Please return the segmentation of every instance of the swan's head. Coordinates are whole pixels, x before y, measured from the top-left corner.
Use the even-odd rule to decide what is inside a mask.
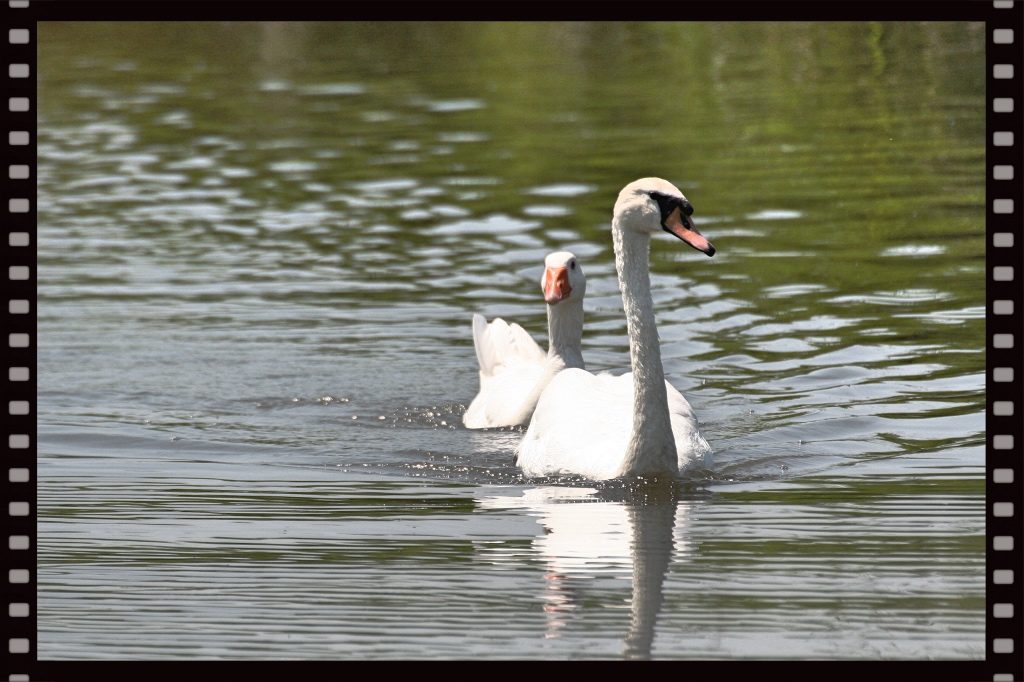
[[[613,228],[647,235],[661,231],[669,233],[709,256],[714,256],[715,248],[696,228],[691,218],[693,207],[679,189],[666,180],[652,177],[637,180],[624,187],[619,194],[613,210]]]
[[[572,252],[562,251],[549,254],[545,259],[545,268],[541,283],[546,303],[552,306],[566,299],[582,300],[585,294],[586,280],[581,266],[576,256]]]

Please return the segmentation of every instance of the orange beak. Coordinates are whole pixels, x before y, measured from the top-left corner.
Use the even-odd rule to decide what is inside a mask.
[[[666,231],[687,243],[694,248],[712,257],[717,249],[696,229],[690,217],[681,213],[680,209],[676,207],[665,220],[664,227]]]
[[[572,290],[569,281],[567,267],[561,267],[559,268],[546,268],[543,280],[543,291],[545,300],[547,304],[552,305],[557,303],[570,295]]]

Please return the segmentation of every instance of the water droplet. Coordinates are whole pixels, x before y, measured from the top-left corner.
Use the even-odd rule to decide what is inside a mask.
[[[384,415],[380,415],[378,418],[378,420],[385,420],[385,416]]]

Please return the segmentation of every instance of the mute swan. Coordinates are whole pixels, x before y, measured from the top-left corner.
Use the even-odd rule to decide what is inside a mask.
[[[565,251],[549,254],[545,260],[545,269],[541,284],[547,306],[549,337],[549,348],[546,355],[531,337],[517,324],[509,324],[497,317],[488,325],[482,315],[473,314],[473,338],[479,365],[480,391],[468,408],[463,418],[464,425],[471,429],[518,425],[528,422],[541,393],[552,377],[565,368],[585,368],[581,348],[583,309],[586,281],[582,268],[574,254]]]
[[[613,210],[612,232],[616,266],[627,322],[632,372],[619,376],[595,375],[581,369],[566,369],[552,379],[540,397],[526,433],[517,451],[516,462],[527,477],[572,474],[602,480],[633,474],[677,474],[679,469],[709,452],[710,447],[698,430],[697,421],[687,400],[664,379],[649,279],[649,247],[651,234],[664,230],[711,257],[716,249],[696,229],[690,217],[694,209],[676,186],[660,178],[644,178],[628,184],[619,194]]]

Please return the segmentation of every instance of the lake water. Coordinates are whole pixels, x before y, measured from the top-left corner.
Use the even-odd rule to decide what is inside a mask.
[[[99,24],[39,25],[38,442],[38,653],[40,658],[984,658],[984,30],[981,24]],[[466,431],[460,417],[478,387],[469,322],[474,311],[520,323],[544,345],[545,313],[539,283],[545,253],[569,248],[589,275],[583,351],[590,370],[626,369],[628,349],[609,236],[610,207],[623,184],[651,174],[681,186],[718,253],[711,259],[664,235],[652,241],[652,281],[666,375],[693,403],[716,462],[670,487],[523,479],[511,461],[522,430]]]

